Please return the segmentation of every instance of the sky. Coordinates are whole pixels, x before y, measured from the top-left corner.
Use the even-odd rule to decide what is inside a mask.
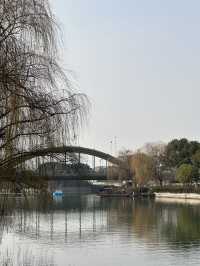
[[[200,82],[200,18],[199,14],[200,6],[199,0],[109,0],[51,0],[53,12],[61,28],[63,41],[62,48],[62,63],[64,68],[72,70],[81,92],[87,94],[91,103],[89,121],[80,132],[79,145],[99,149],[103,151],[113,153],[124,148],[134,150],[142,146],[147,142],[155,142],[160,141],[167,142],[175,138],[185,137],[191,139],[199,140],[200,126],[199,120]]]

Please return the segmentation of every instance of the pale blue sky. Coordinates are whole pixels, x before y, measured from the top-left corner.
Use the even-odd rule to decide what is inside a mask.
[[[92,104],[91,113],[88,125],[81,134],[79,145],[98,148],[110,152],[111,148],[109,143],[116,135],[118,148],[126,147],[133,150],[141,146],[146,142],[159,141],[159,140],[167,142],[173,138],[186,137],[199,140],[200,133],[199,113],[200,90],[200,4],[199,0],[103,0],[51,0],[54,13],[60,23],[63,32],[64,48],[62,55],[65,67],[74,70],[81,91],[87,94]]]

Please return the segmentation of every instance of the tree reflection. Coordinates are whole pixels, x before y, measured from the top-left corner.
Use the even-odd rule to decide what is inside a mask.
[[[171,203],[143,202],[139,202],[135,204],[134,210],[133,229],[138,238],[142,238],[146,240],[155,244],[158,244],[163,241],[170,246],[172,245],[177,248],[190,248],[192,243],[200,244],[200,223],[198,222],[200,218],[200,212],[199,207],[195,205],[183,204]]]
[[[17,254],[13,254],[15,253],[9,248],[11,247],[8,247],[4,249],[3,252],[1,250],[0,257],[0,265],[3,266],[13,266],[17,265],[24,266],[32,265],[43,266],[54,266],[53,257],[48,254],[44,253],[45,254],[40,254],[40,256],[36,255],[34,255],[30,249],[26,248],[23,249],[19,248]]]
[[[200,210],[198,205],[156,202],[152,200],[141,200],[109,198],[102,198],[92,195],[80,195],[72,195],[59,198],[52,198],[41,196],[29,198],[28,201],[24,198],[7,198],[6,202],[7,210],[1,217],[0,222],[0,239],[1,243],[0,247],[1,259],[0,265],[28,265],[28,259],[33,261],[32,265],[53,265],[53,258],[48,254],[37,254],[29,252],[30,246],[24,247],[23,242],[34,243],[48,248],[53,244],[61,248],[66,247],[80,243],[87,245],[89,239],[93,241],[100,240],[102,242],[105,237],[114,235],[117,232],[124,232],[118,236],[119,243],[123,241],[129,243],[137,240],[143,243],[149,243],[156,247],[163,243],[171,249],[191,249],[193,244],[200,245]],[[5,239],[8,234],[12,235],[14,244],[6,245]],[[15,243],[16,239],[22,239],[19,245],[13,253],[12,247]],[[17,264],[8,264],[7,260],[12,262],[12,258],[14,262],[21,261]],[[21,254],[18,258],[16,254]]]
[[[160,224],[162,225],[162,229],[161,234],[169,243],[173,243],[177,247],[186,248],[190,248],[192,243],[200,244],[200,225],[199,221],[200,217],[200,213],[199,206],[193,206],[186,204],[165,204],[161,203],[163,204],[158,204],[158,208],[165,208],[165,214],[161,218]]]

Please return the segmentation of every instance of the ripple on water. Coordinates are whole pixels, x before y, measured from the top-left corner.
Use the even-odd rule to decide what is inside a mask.
[[[130,266],[134,265],[145,266],[186,266],[190,265],[194,266],[199,265],[200,257],[200,211],[197,205],[177,204],[163,202],[145,201],[137,201],[118,199],[98,199],[90,195],[89,200],[86,196],[82,197],[68,197],[56,203],[48,212],[40,210],[36,211],[34,201],[30,203],[30,211],[17,211],[11,216],[4,219],[4,226],[0,226],[2,238],[0,249],[1,257],[6,257],[16,265],[31,265],[42,266],[49,265],[62,266],[66,265],[89,266]],[[31,210],[31,203],[35,207]]]

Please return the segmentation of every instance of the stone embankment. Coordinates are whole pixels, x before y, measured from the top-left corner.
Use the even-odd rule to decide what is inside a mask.
[[[183,199],[196,199],[200,200],[200,194],[194,193],[174,193],[162,192],[160,193],[155,193],[155,197],[158,198],[168,198]]]

